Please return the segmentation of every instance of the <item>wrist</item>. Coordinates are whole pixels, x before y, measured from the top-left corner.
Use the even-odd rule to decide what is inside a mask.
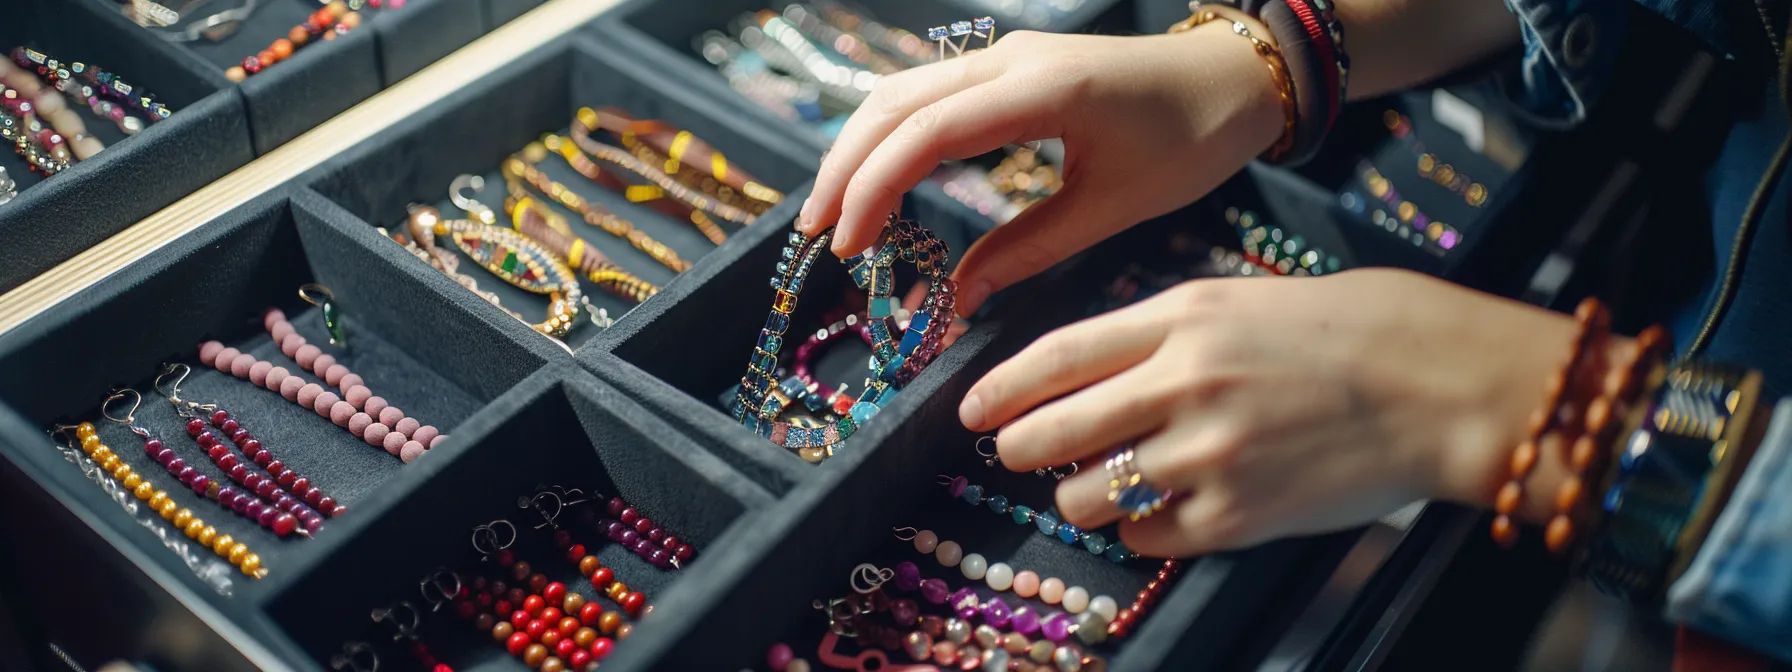
[[[1186,32],[1148,38],[1161,41],[1172,59],[1168,70],[1174,81],[1165,83],[1165,90],[1176,92],[1183,119],[1189,123],[1188,134],[1236,170],[1266,151],[1282,136],[1287,120],[1281,97],[1282,91],[1267,62],[1248,38],[1234,33],[1230,20],[1217,20],[1194,27]],[[1254,21],[1246,23],[1253,35],[1268,35],[1267,29]]]

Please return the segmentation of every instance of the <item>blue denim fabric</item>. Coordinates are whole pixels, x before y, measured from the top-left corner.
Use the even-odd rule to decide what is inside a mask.
[[[1731,640],[1783,660],[1792,660],[1792,508],[1786,499],[1792,492],[1792,400],[1780,401],[1764,441],[1691,566],[1669,590],[1666,617],[1684,625]]]
[[[1554,125],[1569,125],[1584,120],[1589,108],[1603,89],[1616,60],[1627,21],[1627,0],[1506,0],[1508,6],[1520,20],[1525,52],[1521,67],[1524,90],[1514,93],[1517,102],[1539,122]]]

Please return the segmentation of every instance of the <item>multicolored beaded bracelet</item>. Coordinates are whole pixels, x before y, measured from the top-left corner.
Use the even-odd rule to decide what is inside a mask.
[[[817,462],[841,447],[842,443],[890,401],[938,352],[954,315],[956,285],[947,276],[947,246],[916,223],[892,217],[875,244],[863,253],[845,260],[855,285],[868,293],[869,316],[868,329],[872,339],[871,372],[858,399],[844,416],[820,428],[808,428],[776,419],[792,401],[802,397],[807,385],[795,375],[779,384],[775,378],[778,355],[803,285],[815,261],[829,245],[831,231],[809,238],[793,231],[770,282],[776,293],[772,309],[736,394],[738,405],[733,409],[737,422],[777,444],[795,451],[806,461]],[[924,300],[904,330],[895,327],[891,297],[895,282],[893,265],[898,257],[914,264],[930,284]],[[900,341],[892,334],[901,333]]]
[[[362,17],[345,2],[338,0],[328,4],[310,15],[305,22],[290,29],[287,37],[274,40],[266,49],[245,58],[240,65],[228,68],[224,74],[233,82],[240,82],[274,64],[290,58],[299,48],[320,41],[330,41],[343,34],[359,27]]]
[[[548,150],[543,142],[534,142],[526,146],[522,152],[505,160],[501,168],[511,200],[522,200],[528,195],[525,185],[577,213],[583,221],[629,243],[662,265],[676,272],[683,272],[690,269],[692,264],[667,245],[657,240],[606,208],[585,199],[551,178],[533,165],[547,158]]]
[[[1081,529],[1064,522],[1052,511],[1036,511],[1024,505],[1011,504],[1007,497],[1000,495],[985,496],[984,486],[970,484],[964,476],[953,477],[939,475],[939,483],[947,487],[950,495],[974,506],[984,504],[993,512],[1010,516],[1015,524],[1023,525],[1034,524],[1041,534],[1058,539],[1067,545],[1081,545],[1085,550],[1117,563],[1129,561],[1141,557],[1117,541],[1111,543],[1101,534]]]
[[[742,225],[747,225],[756,221],[756,215],[746,209],[719,201],[698,190],[686,186],[657,168],[637,158],[627,150],[598,142],[590,138],[590,133],[600,127],[598,114],[590,108],[580,108],[569,130],[572,146],[561,146],[561,154],[588,178],[597,179],[576,163],[574,158],[580,150],[599,160],[615,164],[648,180],[668,194],[689,206]]]
[[[1006,563],[990,563],[979,553],[966,553],[961,545],[953,541],[941,540],[934,531],[905,527],[895,529],[896,539],[912,542],[916,552],[933,555],[944,567],[958,567],[968,580],[985,580],[990,589],[1000,592],[1013,591],[1018,597],[1030,599],[1036,596],[1049,605],[1061,605],[1070,614],[1081,614],[1087,610],[1101,615],[1105,622],[1111,622],[1117,615],[1120,606],[1114,598],[1104,595],[1091,597],[1089,591],[1079,586],[1070,586],[1060,578],[1052,577],[1041,580],[1038,574],[1029,570],[1016,571]]]
[[[635,120],[617,108],[604,108],[596,112],[599,125],[646,163],[664,166],[662,172],[725,203],[737,205],[757,215],[780,203],[785,195],[760,182],[753,176],[727,160],[721,152],[691,133],[659,120]]]
[[[47,86],[32,73],[16,66],[8,60],[0,59],[0,84],[6,88],[5,97],[28,100],[34,108],[32,112],[52,127],[67,140],[75,160],[84,160],[104,150],[104,144],[87,133],[85,122],[56,88]],[[96,106],[94,112],[108,117],[109,109]],[[58,157],[66,162],[68,157]]]
[[[18,117],[5,107],[0,107],[0,138],[11,143],[15,152],[25,159],[33,171],[48,177],[67,169],[69,163],[57,159],[53,154],[42,145],[39,138],[47,129],[34,117]]]
[[[83,101],[94,107],[95,112],[111,119],[128,133],[136,132],[125,119],[127,115],[123,109],[105,108],[105,112],[93,102],[102,97],[118,101],[143,116],[143,120],[134,125],[139,131],[144,123],[153,123],[171,116],[172,110],[156,100],[153,94],[126,82],[115,74],[92,65],[78,62],[63,63],[35,50],[19,47],[12,52],[13,61],[21,67],[34,71],[49,84],[66,93],[78,94]]]
[[[1075,619],[1059,611],[1043,617],[1025,604],[1012,608],[998,596],[985,602],[969,587],[948,594],[946,581],[924,577],[916,563],[904,561],[892,569],[862,563],[854,569],[849,583],[861,599],[828,602],[831,632],[843,624],[860,629],[883,630],[863,617],[886,609],[898,627],[913,630],[900,639],[903,650],[918,662],[932,658],[936,663],[950,664],[955,660],[983,660],[985,655],[1001,659],[1025,653],[1040,663],[1050,663],[1061,672],[1076,672],[1099,660],[1065,643],[1073,637],[1087,646],[1105,642],[1107,621],[1098,613],[1088,612]],[[891,599],[881,591],[885,584],[894,584],[899,591],[917,592],[927,604],[944,606],[951,612],[944,618],[920,613],[920,605],[906,598]],[[881,632],[869,640],[888,645]],[[1008,669],[1005,660],[993,669]],[[982,619],[982,625],[971,626],[975,619]],[[842,616],[853,622],[842,623]],[[952,645],[942,650],[941,643]],[[1012,644],[1018,651],[1007,650]]]

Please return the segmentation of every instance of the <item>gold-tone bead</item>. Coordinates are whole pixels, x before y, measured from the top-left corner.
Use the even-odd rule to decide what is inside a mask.
[[[180,508],[177,502],[167,498],[157,509],[160,516],[166,520],[172,520]]]
[[[135,473],[130,473],[121,479],[122,486],[128,490],[134,490],[146,484],[140,475]]]
[[[234,544],[229,548],[227,558],[231,563],[236,564],[240,562],[249,552],[245,544],[239,542]]]
[[[232,562],[237,564],[244,574],[253,575],[262,568],[262,560],[257,554],[251,553],[246,553],[239,559],[233,559]]]
[[[195,538],[197,542],[207,547],[210,547],[218,534],[214,526],[206,525]]]
[[[202,519],[195,516],[186,524],[183,532],[189,539],[198,537],[202,531],[206,526]]]
[[[115,455],[110,455],[99,459],[99,464],[100,468],[106,471],[112,471],[122,464],[121,460]]]
[[[190,509],[182,508],[175,515],[171,522],[177,528],[184,529],[193,521],[193,514]]]
[[[76,428],[76,436],[83,441],[89,437],[95,436],[96,432],[95,426],[89,422],[82,422]]]
[[[163,491],[157,491],[149,498],[148,503],[152,508],[159,511],[165,502],[170,501],[167,493]]]
[[[80,438],[80,448],[86,453],[90,455],[102,446],[100,439],[95,435],[90,435]]]
[[[115,480],[121,481],[135,472],[128,464],[117,464],[111,471]]]
[[[115,459],[115,456],[108,446],[98,445],[98,447],[89,453],[90,457],[97,462],[102,462],[108,459]]]
[[[146,481],[141,481],[136,487],[133,493],[139,500],[148,500],[157,493],[152,484]]]
[[[225,555],[236,542],[232,536],[228,534],[220,534],[215,537],[210,545],[216,554]]]

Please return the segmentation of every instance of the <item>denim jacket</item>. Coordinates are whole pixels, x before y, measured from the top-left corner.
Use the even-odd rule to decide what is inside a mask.
[[[1670,587],[1664,613],[1670,620],[1738,643],[1785,661],[1792,661],[1792,397],[1778,403],[1768,432],[1740,483],[1688,570]],[[1614,65],[1627,23],[1628,2],[1636,2],[1684,28],[1721,54],[1731,52],[1715,0],[1506,0],[1522,25],[1525,49],[1522,65],[1523,90],[1513,92],[1514,100],[1541,122],[1567,126],[1583,120]],[[1739,124],[1708,184],[1714,223],[1735,220],[1737,186],[1747,180],[1723,180],[1723,174],[1759,176],[1752,168],[1783,134],[1785,113],[1770,94],[1763,117],[1774,125],[1761,129],[1759,120]],[[1746,325],[1728,330],[1732,343],[1714,348],[1713,355],[1742,364],[1763,356],[1760,340],[1784,349],[1786,333],[1765,333],[1745,315],[1728,320]],[[1758,238],[1749,273],[1792,267],[1792,259],[1766,259]],[[1762,222],[1786,222],[1787,184],[1783,179],[1774,205]],[[1760,294],[1792,296],[1792,285],[1764,282]],[[1718,269],[1727,259],[1728,239],[1718,240]],[[1777,237],[1782,231],[1770,226],[1761,235]],[[1750,297],[1744,295],[1737,306],[1751,305]]]

